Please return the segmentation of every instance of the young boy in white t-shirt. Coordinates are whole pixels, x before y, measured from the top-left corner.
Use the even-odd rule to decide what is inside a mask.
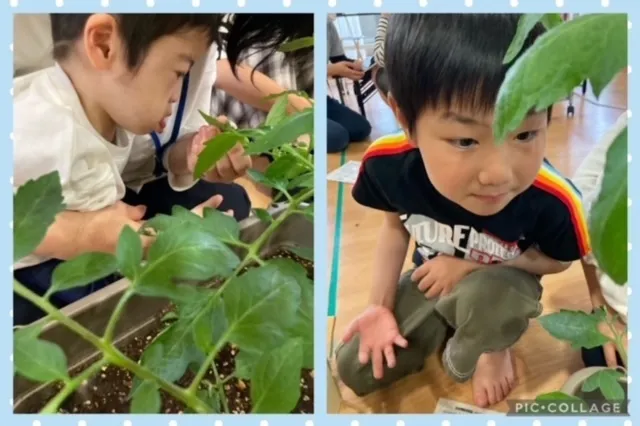
[[[130,175],[143,168],[144,153],[148,139],[137,136],[151,133],[157,154],[155,168],[161,173],[168,173],[168,185],[175,191],[184,191],[194,186],[193,171],[205,135],[211,137],[211,130],[195,119],[199,108],[207,112],[211,97],[205,97],[201,108],[191,102],[191,111],[185,114],[185,96],[200,96],[199,87],[207,87],[208,96],[216,69],[208,66],[220,21],[219,15],[201,14],[134,14],[108,15],[53,14],[51,18],[55,66],[14,79],[14,191],[28,181],[53,171],[59,171],[66,211],[59,215],[39,247],[30,255],[16,262],[14,277],[41,295],[49,287],[53,270],[62,261],[90,251],[114,252],[121,229],[128,224],[137,230],[147,210],[136,193],[125,187],[122,176],[126,165]],[[243,174],[251,163],[239,145],[204,177],[211,182],[228,182]],[[61,307],[115,280],[112,276],[87,287],[57,294],[52,301]],[[38,315],[21,305],[15,308],[14,321],[18,324],[33,321]],[[198,84],[188,88],[188,78],[194,64],[200,64]],[[204,202],[206,206],[219,207],[222,197],[216,196]]]

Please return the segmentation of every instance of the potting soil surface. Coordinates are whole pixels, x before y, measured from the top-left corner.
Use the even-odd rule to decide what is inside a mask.
[[[86,383],[66,400],[60,408],[59,413],[130,413],[130,396],[134,375],[127,370],[112,365],[104,366],[95,378]],[[252,408],[250,398],[250,381],[232,377],[224,385],[224,390],[227,397],[229,411],[233,414],[250,413]],[[144,350],[166,326],[161,319],[171,309],[169,308],[159,314],[157,324],[143,336],[134,338],[121,348],[122,352],[136,362],[140,359]],[[300,385],[301,396],[292,413],[313,413],[314,385],[313,371],[304,369],[301,374]],[[228,344],[218,355],[215,361],[219,375],[222,381],[235,370],[235,358],[240,351]],[[188,412],[185,404],[161,390],[162,399],[161,414],[180,414]],[[306,268],[309,279],[313,279],[313,263],[286,251],[279,251],[268,258],[286,257],[294,260]],[[195,375],[189,370],[177,383],[183,387],[188,387]],[[48,392],[48,397],[37,410],[38,412],[63,386],[57,385],[54,392]],[[216,380],[213,371],[209,370],[205,380],[215,384]],[[83,366],[72,373],[75,375],[87,366]],[[201,384],[202,389],[207,388]]]

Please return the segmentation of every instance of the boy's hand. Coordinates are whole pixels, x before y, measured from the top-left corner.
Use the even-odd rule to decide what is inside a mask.
[[[395,354],[393,346],[396,345],[405,348],[409,345],[405,338],[401,336],[393,313],[385,307],[378,305],[371,305],[349,325],[342,341],[346,343],[352,339],[356,334],[360,334],[360,343],[358,357],[361,364],[366,364],[371,360],[374,378],[379,379],[383,377],[384,366],[383,365],[383,355],[386,360],[388,367],[393,368],[396,363]]]
[[[212,168],[203,175],[203,179],[210,182],[218,182],[229,183],[244,175],[251,166],[251,158],[245,154],[242,144],[238,143]],[[221,132],[216,126],[202,126],[193,139],[187,157],[187,163],[189,172],[193,174],[200,154],[204,149],[207,143]],[[227,122],[226,117],[217,117],[220,122]]]
[[[425,298],[433,298],[437,296],[444,296],[450,293],[454,286],[463,278],[475,269],[482,266],[473,262],[447,255],[440,255],[432,259],[428,260],[413,272],[411,278],[413,282],[418,282],[418,288],[425,293]]]

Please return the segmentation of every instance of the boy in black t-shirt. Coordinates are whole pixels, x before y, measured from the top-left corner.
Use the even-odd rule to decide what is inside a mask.
[[[541,314],[539,276],[565,271],[571,263],[588,253],[590,248],[579,192],[544,159],[549,111],[534,112],[502,143],[496,143],[492,131],[494,103],[508,67],[502,61],[517,29],[519,15],[473,15],[412,14],[391,16],[386,39],[385,64],[390,88],[389,103],[404,131],[400,134],[385,137],[373,143],[365,154],[352,197],[360,204],[386,212],[373,266],[374,279],[369,308],[351,323],[337,352],[338,371],[344,383],[360,395],[370,393],[422,368],[425,358],[446,341],[442,362],[449,375],[460,382],[473,378],[474,400],[480,406],[492,405],[504,399],[517,382],[509,348],[522,336],[530,319]],[[417,242],[414,257],[416,268],[404,274],[397,285],[411,237]],[[545,29],[537,24],[523,45],[524,52]]]

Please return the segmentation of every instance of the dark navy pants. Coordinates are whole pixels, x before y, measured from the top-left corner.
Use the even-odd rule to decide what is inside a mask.
[[[158,214],[170,214],[173,206],[178,205],[191,209],[215,195],[222,195],[224,200],[219,209],[223,211],[232,209],[237,220],[243,220],[249,216],[251,208],[250,200],[244,188],[236,184],[209,183],[201,180],[193,187],[187,191],[179,192],[174,191],[169,185],[166,176],[153,182],[146,184],[139,193],[129,190],[122,201],[131,205],[145,205],[147,208],[144,219],[148,219]],[[50,286],[53,271],[62,261],[53,259],[43,263],[14,271],[14,278],[34,292],[40,295],[44,295]],[[89,285],[57,293],[51,298],[51,302],[59,308],[63,307],[80,299],[120,279],[120,275],[113,275],[99,280]],[[43,312],[28,301],[14,293],[14,325],[23,325],[28,324],[44,316]]]
[[[366,118],[332,98],[327,97],[327,153],[335,153],[344,151],[350,142],[363,141],[370,135],[372,129],[370,124]]]

